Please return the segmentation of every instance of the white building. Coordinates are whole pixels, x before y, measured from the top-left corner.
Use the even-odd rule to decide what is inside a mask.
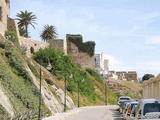
[[[105,59],[104,58],[104,53],[100,53],[102,54],[96,54],[95,56],[96,64],[96,68],[97,72],[101,74],[102,75],[106,76],[108,73],[109,68],[108,67],[108,63],[109,61]]]

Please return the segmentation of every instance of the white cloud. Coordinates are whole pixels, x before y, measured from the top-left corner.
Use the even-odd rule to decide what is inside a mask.
[[[109,60],[109,70],[120,71],[128,71],[133,69],[122,62],[118,60],[118,59],[111,55],[106,54],[105,53],[104,58]]]
[[[160,44],[160,36],[152,36],[148,38],[146,42],[146,44]]]

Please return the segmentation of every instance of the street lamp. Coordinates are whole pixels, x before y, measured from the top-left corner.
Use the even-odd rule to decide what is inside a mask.
[[[80,84],[82,82],[84,82],[84,78],[80,81],[78,81],[78,107],[80,107],[80,102],[79,98],[80,98],[79,94]]]
[[[42,98],[41,99],[42,94],[41,91],[42,81],[41,77],[42,79],[42,68],[41,70],[42,63],[42,59],[40,59],[40,88],[39,101],[39,109],[38,120],[41,120],[41,110]],[[48,64],[46,68],[48,69],[46,70],[51,70],[52,68],[49,58],[47,58],[48,62]],[[44,58],[46,58],[45,56]]]
[[[64,112],[66,112],[66,79],[67,81],[66,76],[66,71],[65,74],[65,79],[64,86],[65,90],[64,95]],[[70,80],[72,78],[72,74],[70,74]]]

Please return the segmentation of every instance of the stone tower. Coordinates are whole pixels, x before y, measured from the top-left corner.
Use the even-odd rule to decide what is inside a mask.
[[[85,51],[83,50],[85,50],[85,46],[83,42],[83,38],[82,35],[76,34],[78,35],[73,34],[75,35],[71,34],[67,34],[66,36],[67,46],[67,54],[72,56],[72,58],[74,62],[79,64],[82,69],[89,68],[95,69],[95,60],[94,56],[95,55],[91,56]]]
[[[7,29],[7,28],[8,22],[7,24],[8,19],[10,16],[10,0],[0,0],[0,32],[3,36],[4,34]]]

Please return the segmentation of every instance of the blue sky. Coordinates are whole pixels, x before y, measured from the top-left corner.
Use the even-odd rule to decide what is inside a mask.
[[[96,42],[96,53],[104,52],[106,58],[110,60],[110,69],[119,70],[123,71],[126,70],[136,70],[139,74],[141,76],[146,73],[152,73],[156,75],[160,72],[160,6],[160,0],[22,0],[11,0],[11,17],[14,18],[19,11],[24,10],[32,11],[38,18],[37,23],[36,30],[30,28],[30,37],[36,40],[40,40],[39,35],[42,30],[43,25],[48,24],[56,26],[59,37],[65,39],[65,35],[68,33],[73,34],[82,34],[85,41],[92,40]]]

